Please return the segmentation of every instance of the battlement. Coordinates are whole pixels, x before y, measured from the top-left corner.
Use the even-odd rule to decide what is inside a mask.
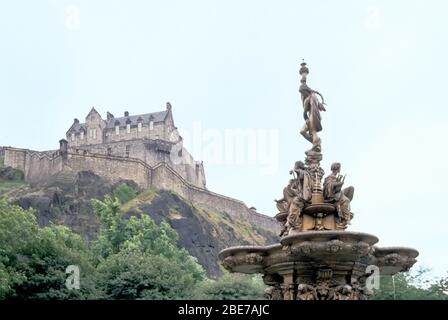
[[[1,148],[4,155],[5,165],[22,170],[28,182],[38,182],[60,172],[70,172],[91,171],[112,181],[127,180],[133,180],[143,189],[152,188],[169,190],[175,192],[192,203],[226,213],[234,219],[246,219],[263,228],[277,233],[279,228],[272,218],[258,213],[251,209],[242,201],[213,192],[193,184],[168,163],[164,161],[151,165],[141,159],[125,156],[96,153],[89,150],[84,150],[69,148],[65,151],[61,145],[61,149],[56,151],[39,152],[25,149],[6,147]]]

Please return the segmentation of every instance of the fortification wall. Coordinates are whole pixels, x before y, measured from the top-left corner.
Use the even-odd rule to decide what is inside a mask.
[[[149,188],[151,179],[151,168],[141,160],[128,158],[114,157],[97,154],[84,154],[68,153],[67,160],[65,167],[75,171],[84,171],[91,170],[101,176],[108,178],[113,181],[116,181],[122,179],[135,181],[141,188]]]
[[[176,192],[193,203],[198,204],[211,209],[226,213],[234,219],[245,219],[261,228],[272,231],[277,234],[280,230],[280,225],[272,218],[253,211],[247,207],[245,203],[239,200],[221,195],[195,186],[190,184],[186,181],[170,167],[165,164],[161,164],[153,168],[152,182],[152,186],[157,188],[170,190]]]
[[[129,140],[125,141],[119,141],[94,145],[89,145],[76,147],[72,147],[70,151],[81,153],[85,150],[89,153],[107,155],[119,157],[128,157],[142,160],[150,166],[155,166],[159,163],[164,162],[168,163],[178,173],[186,180],[190,183],[199,187],[205,187],[205,177],[203,169],[201,166],[197,167],[196,162],[187,150],[182,147],[178,147],[182,150],[181,154],[182,156],[180,164],[176,164],[171,161],[169,152],[164,152],[156,150],[150,145],[156,143],[152,140]],[[171,144],[167,143],[167,148],[171,148]]]
[[[40,153],[24,149],[4,148],[4,164],[23,171],[27,181],[34,182],[64,170],[83,171],[91,170],[97,174],[115,181],[122,179],[135,181],[143,189],[151,187],[173,191],[177,193],[194,204],[198,204],[211,209],[226,213],[234,219],[245,219],[258,226],[277,233],[279,230],[279,226],[274,219],[250,210],[242,201],[221,195],[196,186],[188,181],[165,162],[160,162],[152,167],[140,159],[115,156],[108,156],[107,154],[91,153],[87,151],[69,152],[64,156],[58,151]]]
[[[12,167],[23,171],[24,173],[25,180],[30,181],[37,181],[54,174],[62,170],[62,159],[58,151],[38,152],[25,149],[12,148],[8,147],[4,149],[4,165]]]
[[[3,147],[0,147],[0,165],[1,167],[4,163],[5,153],[5,151]]]
[[[17,169],[21,170],[25,173],[25,164],[26,150],[24,149],[8,148],[4,148],[4,165],[6,166],[10,166]]]

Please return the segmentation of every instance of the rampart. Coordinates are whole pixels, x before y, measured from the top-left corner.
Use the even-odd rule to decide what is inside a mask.
[[[279,232],[279,226],[273,218],[266,216],[249,209],[245,203],[239,200],[218,194],[191,184],[164,161],[152,166],[137,158],[114,156],[83,151],[78,153],[71,150],[66,152],[60,151],[39,152],[23,149],[4,147],[0,153],[0,160],[3,155],[5,165],[24,171],[25,179],[30,182],[35,182],[62,171],[85,171],[90,170],[113,181],[122,179],[135,181],[142,189],[152,188],[174,191],[193,204],[198,204],[221,212],[225,212],[234,219],[245,219],[261,228],[275,232]]]

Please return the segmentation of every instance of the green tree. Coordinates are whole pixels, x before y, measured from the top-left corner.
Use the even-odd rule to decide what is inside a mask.
[[[138,220],[135,216],[125,220],[120,211],[120,202],[110,197],[105,197],[104,201],[92,200],[93,205],[101,224],[99,237],[95,244],[94,249],[98,256],[98,286],[106,295],[110,299],[176,299],[189,298],[194,294],[195,288],[204,278],[204,270],[197,262],[195,258],[191,257],[186,250],[177,246],[178,235],[167,223],[163,222],[158,226],[148,215],[143,215]]]
[[[119,200],[121,204],[127,203],[129,201],[133,199],[137,196],[138,192],[133,188],[127,184],[126,183],[122,183],[116,187],[113,191],[113,194],[115,198]]]
[[[263,282],[260,276],[253,276],[241,274],[233,274],[225,273],[223,276],[216,280],[209,280],[205,281],[199,286],[196,297],[200,299],[221,300],[253,300],[264,299],[264,291],[266,287]]]
[[[430,270],[426,268],[421,268],[412,272],[400,273],[394,276],[380,276],[380,289],[375,291],[369,299],[376,300],[429,300],[448,299],[447,290],[448,278],[443,278],[437,281],[429,279],[428,275]]]
[[[17,206],[8,204],[6,199],[0,199],[0,241],[1,245],[0,252],[0,298],[5,299],[54,299],[87,298],[96,297],[98,293],[94,290],[92,277],[95,271],[91,263],[86,244],[80,237],[72,232],[67,227],[53,225],[43,228],[39,228],[33,210],[24,210]],[[68,290],[65,286],[66,275],[65,270],[68,265],[75,265],[79,266],[82,277],[80,290]]]

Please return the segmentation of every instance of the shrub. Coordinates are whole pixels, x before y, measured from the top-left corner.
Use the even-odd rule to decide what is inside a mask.
[[[119,200],[121,204],[127,203],[129,201],[135,198],[138,194],[136,190],[127,184],[126,183],[122,183],[116,187],[113,191],[113,195]]]

